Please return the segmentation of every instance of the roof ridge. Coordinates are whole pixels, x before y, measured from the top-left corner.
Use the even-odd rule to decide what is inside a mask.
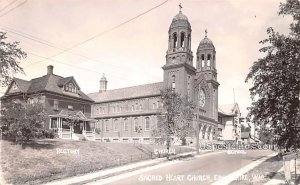
[[[118,90],[132,88],[140,86],[150,85],[155,84],[164,83],[162,82],[153,82],[155,83],[151,83],[138,85],[128,87],[124,87],[115,89],[108,90],[106,91]]]

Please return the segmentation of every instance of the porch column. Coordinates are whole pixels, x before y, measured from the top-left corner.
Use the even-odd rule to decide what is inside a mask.
[[[49,121],[49,129],[51,129],[52,119],[50,116]]]
[[[203,131],[203,125],[201,125],[200,128],[199,135],[199,139],[203,139],[203,134],[202,129]]]
[[[204,134],[204,139],[208,139],[208,128],[207,126],[205,130],[203,130]]]
[[[212,142],[213,138],[213,134],[212,129],[210,133],[209,140],[211,140]]]

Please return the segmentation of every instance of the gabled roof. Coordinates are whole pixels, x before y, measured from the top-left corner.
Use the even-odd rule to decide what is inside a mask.
[[[30,85],[30,82],[28,81],[17,78],[14,78],[14,82],[15,82],[22,92],[26,92],[28,89]]]
[[[65,78],[54,74],[47,74],[47,75],[27,81],[15,78],[13,79],[21,90],[22,90],[21,93],[26,93],[31,94],[38,93],[46,91],[55,93],[67,96],[78,98],[92,102],[93,100],[89,98],[86,94],[79,90],[78,91],[77,93],[72,93],[64,91],[62,86],[59,86],[60,83],[64,82],[68,83],[71,79],[72,80],[77,84],[74,78],[73,77],[69,77]],[[5,97],[9,96],[8,92],[7,91],[3,97]]]
[[[92,93],[88,94],[89,97],[96,102],[104,102],[120,100],[127,99],[131,99],[150,96],[156,96],[160,95],[160,91],[163,87],[163,82],[159,82],[157,83],[146,84],[142,85],[129,87],[111,90],[99,93],[100,92]]]
[[[67,77],[59,80],[58,82],[58,86],[61,87],[67,84],[68,82],[73,81],[79,90],[80,90],[80,88],[76,81],[75,80],[73,76],[69,76],[71,77]]]
[[[230,116],[235,115],[235,110],[239,110],[238,111],[240,114],[240,111],[237,103],[232,103],[234,104],[227,104],[219,105],[218,109],[219,113]]]

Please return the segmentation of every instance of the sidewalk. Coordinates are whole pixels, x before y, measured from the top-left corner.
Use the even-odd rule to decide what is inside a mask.
[[[281,167],[271,179],[266,183],[263,185],[282,185],[287,184],[286,179],[285,181],[284,167]],[[297,158],[296,164],[297,178],[297,184],[300,184],[300,158]],[[294,175],[293,175],[295,171],[295,164],[293,159],[291,162],[292,179],[293,179],[294,179]],[[291,180],[293,181],[290,183],[294,184],[294,180]]]
[[[100,171],[86,174],[80,176],[70,177],[65,179],[54,181],[49,182],[43,185],[61,185],[78,184],[82,184],[101,179],[106,178],[128,172],[147,167],[153,166],[164,162],[168,162],[169,161],[165,159],[167,158],[156,158],[158,159],[149,160],[126,165]],[[197,154],[195,153],[197,152],[187,152],[189,153],[180,154],[176,155],[176,159],[177,158],[188,156]],[[209,151],[202,151],[201,150],[200,155],[208,153],[212,153]]]

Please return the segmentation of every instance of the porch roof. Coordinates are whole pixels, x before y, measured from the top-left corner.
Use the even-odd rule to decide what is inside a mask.
[[[88,118],[81,112],[83,111],[78,111],[64,110],[60,110],[62,111],[58,114],[53,115],[49,115],[50,118],[62,118],[75,119],[73,120],[77,119],[81,121],[97,122],[96,121],[98,120],[94,119]]]

